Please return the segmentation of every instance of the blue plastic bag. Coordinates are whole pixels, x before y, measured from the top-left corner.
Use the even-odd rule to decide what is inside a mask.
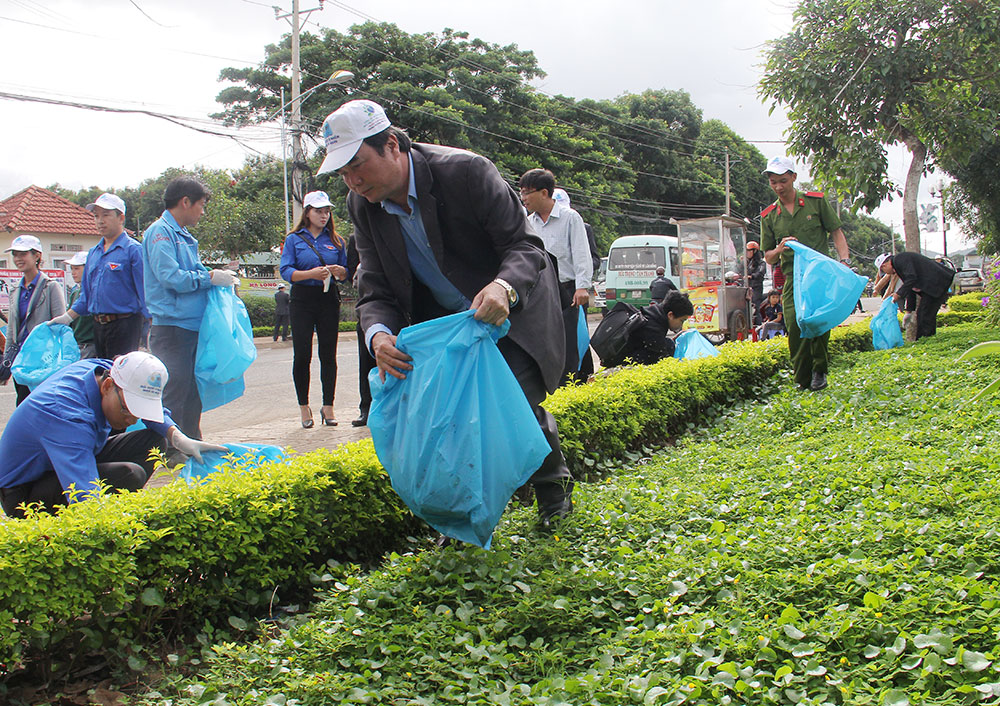
[[[245,389],[243,374],[256,359],[257,353],[253,341],[252,327],[244,304],[234,293],[231,288],[214,286],[209,290],[207,305],[200,327],[195,364],[195,375],[203,411],[214,409],[240,397]]]
[[[224,444],[228,451],[207,451],[202,453],[203,463],[198,463],[194,457],[189,458],[180,471],[180,476],[189,483],[193,483],[205,478],[227,466],[245,469],[255,468],[263,464],[282,459],[285,455],[283,449],[276,446],[245,444]],[[237,458],[225,458],[232,455]]]
[[[680,359],[696,359],[706,357],[718,356],[719,353],[715,346],[697,330],[690,329],[680,334],[675,340],[675,344],[674,357]]]
[[[53,373],[80,359],[79,347],[69,326],[58,324],[41,324],[34,327],[28,335],[16,356],[11,369],[15,381],[33,390]]]
[[[471,310],[403,328],[395,345],[412,357],[413,368],[403,380],[387,375],[383,384],[376,367],[369,375],[373,399],[368,421],[377,456],[389,475],[394,489],[414,514],[445,535],[489,549],[493,531],[514,491],[528,480],[551,450],[517,381],[495,343],[509,328],[509,321],[498,327],[475,320]]]
[[[882,350],[904,346],[904,341],[898,317],[899,308],[892,298],[888,297],[881,302],[879,312],[870,319],[869,325],[873,335],[873,346],[875,350]]]
[[[793,294],[796,318],[802,338],[814,338],[820,336],[841,324],[854,310],[869,278],[854,273],[842,264],[796,241],[788,241],[788,245],[794,252],[793,279]]]
[[[579,320],[577,330],[577,348],[579,355],[579,360],[578,369],[582,366],[584,358],[588,351],[589,347],[590,338],[585,306],[579,306]]]

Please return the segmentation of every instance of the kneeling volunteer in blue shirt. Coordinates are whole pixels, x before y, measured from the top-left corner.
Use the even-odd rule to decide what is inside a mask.
[[[152,448],[162,449],[166,438],[176,449],[201,461],[201,453],[210,450],[226,450],[222,447],[191,439],[182,434],[162,405],[162,393],[169,374],[161,361],[149,353],[132,352],[114,360],[88,359],[71,364],[45,381],[14,411],[0,438],[0,498],[4,512],[12,517],[24,517],[21,503],[40,503],[45,510],[89,498],[96,490],[98,479],[114,490],[140,490],[152,475],[155,464],[147,459]],[[141,418],[147,429],[111,434],[132,425]]]

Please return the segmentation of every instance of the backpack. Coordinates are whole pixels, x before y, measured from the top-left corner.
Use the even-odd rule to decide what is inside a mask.
[[[643,319],[641,312],[634,306],[625,302],[618,302],[606,315],[596,329],[590,339],[590,345],[599,357],[604,367],[611,367],[622,364],[627,354],[630,334],[642,323]]]

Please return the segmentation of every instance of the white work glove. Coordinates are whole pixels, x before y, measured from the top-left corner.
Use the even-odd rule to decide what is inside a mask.
[[[173,447],[185,455],[194,457],[199,463],[203,463],[202,453],[208,451],[214,451],[229,452],[226,447],[192,439],[183,434],[180,430],[175,427],[171,439],[171,443]]]
[[[237,276],[232,271],[220,269],[214,269],[210,271],[210,281],[213,286],[231,287],[237,284],[238,280]]]
[[[47,323],[51,324],[68,325],[73,321],[74,317],[72,317],[68,311],[67,312],[53,318]]]

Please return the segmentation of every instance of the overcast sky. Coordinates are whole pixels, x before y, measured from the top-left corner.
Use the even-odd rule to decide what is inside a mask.
[[[719,118],[768,156],[781,153],[785,119],[776,112],[772,117],[756,95],[763,44],[792,28],[792,0],[633,0],[627,4],[592,0],[522,0],[455,2],[451,0],[334,0],[309,19],[342,31],[367,17],[396,23],[406,32],[439,32],[446,26],[492,42],[533,50],[547,76],[534,85],[547,93],[598,99],[651,89],[685,89],[707,119]],[[152,111],[202,120],[220,109],[214,98],[225,85],[218,82],[220,68],[258,64],[266,44],[278,41],[290,26],[274,17],[273,1],[290,10],[291,0],[37,0],[0,0],[0,92]],[[170,167],[238,167],[250,149],[274,153],[280,152],[277,126],[241,131],[239,137],[246,147],[226,138],[204,135],[153,117],[96,112],[77,108],[0,100],[0,198],[30,185],[129,187]],[[901,200],[884,205],[875,215],[901,231]],[[889,150],[895,179],[902,179],[905,153],[900,146]],[[302,10],[318,6],[318,0],[301,0]],[[206,120],[200,127],[219,130]]]

